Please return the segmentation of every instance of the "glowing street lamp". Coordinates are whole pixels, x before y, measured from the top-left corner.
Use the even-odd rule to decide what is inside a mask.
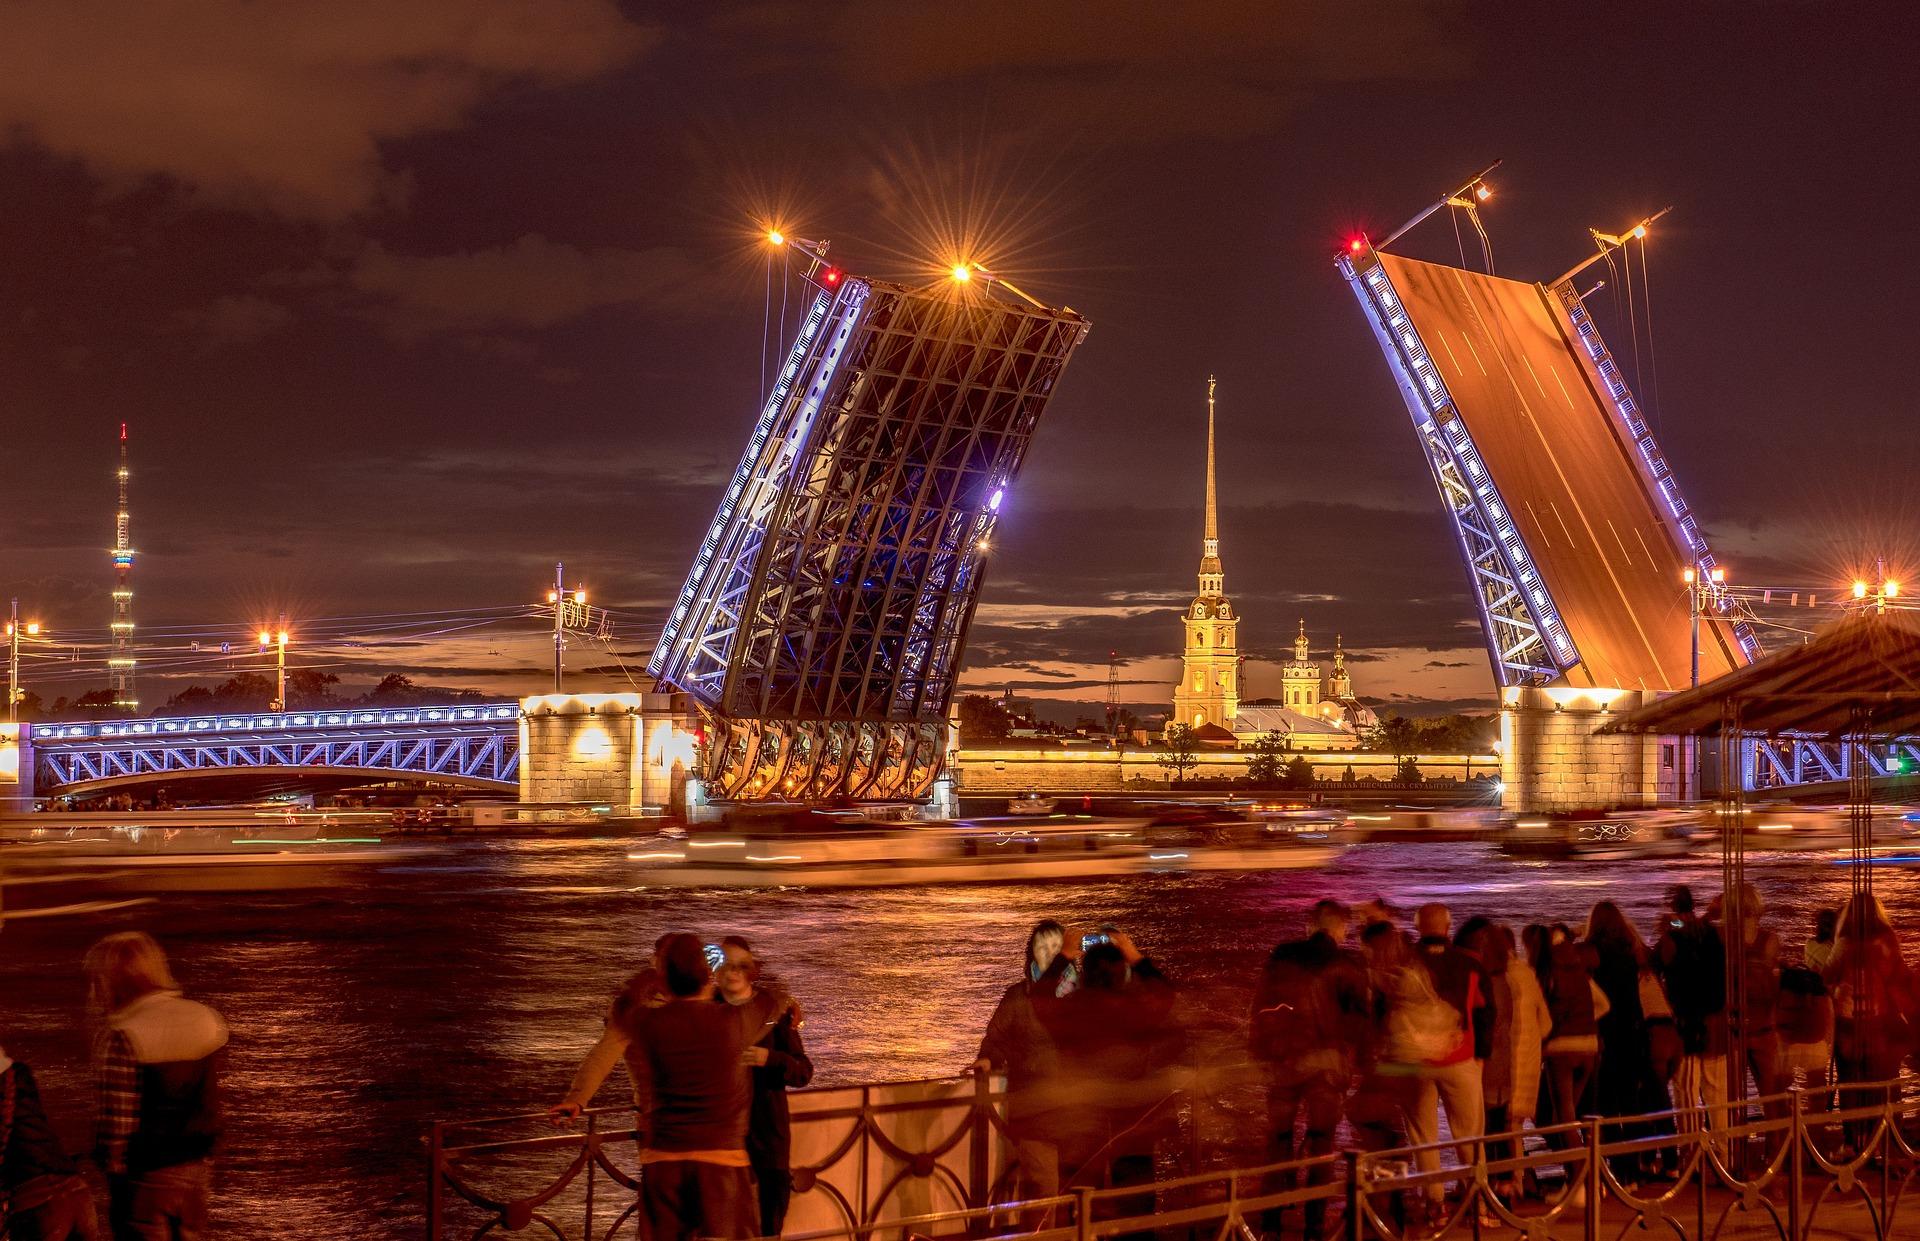
[[[964,263],[955,263],[950,270],[950,277],[957,283],[969,283],[972,278],[972,268],[970,264]]]
[[[18,703],[25,697],[19,683],[19,657],[21,636],[38,637],[41,630],[40,623],[30,621],[23,625],[19,618],[18,599],[11,600],[10,615],[6,628],[9,649],[7,713],[8,723],[17,722]]]
[[[286,711],[286,657],[290,636],[283,614],[276,629],[261,629],[256,636],[262,652],[272,648],[276,653],[276,694],[269,707],[272,712]]]

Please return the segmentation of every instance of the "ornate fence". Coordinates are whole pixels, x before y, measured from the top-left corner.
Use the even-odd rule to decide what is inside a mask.
[[[1920,1199],[1907,1192],[1920,1166],[1920,1108],[1910,1080],[1802,1090],[1737,1103],[1713,1130],[1696,1109],[1557,1125],[1472,1144],[1448,1143],[1196,1173],[1141,1186],[1079,1187],[1054,1199],[1004,1201],[1008,1157],[1000,1094],[985,1082],[918,1082],[795,1094],[795,1191],[788,1241],[882,1241],[1023,1235],[1042,1241],[1095,1241],[1137,1233],[1225,1241],[1299,1231],[1308,1218],[1348,1241],[1422,1241],[1443,1237],[1577,1238],[1594,1241],[1661,1234],[1683,1241],[1920,1237]],[[483,1135],[544,1118],[518,1117],[433,1127],[428,1236],[478,1236],[535,1226],[554,1237],[601,1241],[634,1229],[633,1130],[607,1128],[608,1109],[592,1115],[587,1132],[499,1139]],[[1522,1179],[1536,1186],[1525,1198],[1497,1188]],[[1665,1170],[1642,1180],[1644,1164],[1665,1164]]]

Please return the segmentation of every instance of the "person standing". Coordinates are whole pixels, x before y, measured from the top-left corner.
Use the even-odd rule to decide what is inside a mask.
[[[124,932],[104,937],[89,950],[84,964],[93,1000],[105,1012],[105,1028],[95,1057],[98,1098],[95,1157],[108,1182],[113,1236],[130,1241],[194,1241],[206,1235],[213,1155],[223,1130],[221,1086],[229,1030],[223,1018],[209,1006],[183,998],[159,943],[143,932]]]
[[[658,1007],[639,1007],[623,1015],[626,1036],[645,1072],[651,1106],[648,1142],[641,1155],[641,1203],[650,1241],[693,1241],[694,1237],[734,1241],[754,1236],[758,1228],[746,1146],[750,1097],[741,1022],[729,1006],[714,1003],[714,981],[702,941],[691,933],[673,933],[663,940],[657,954],[669,1000]]]
[[[646,966],[629,978],[610,1005],[600,1038],[582,1062],[561,1102],[547,1110],[556,1125],[579,1115],[588,1106],[617,1063],[626,1062],[635,1110],[635,1126],[644,1149],[650,1105],[650,1074],[645,1062],[630,1041],[631,1019],[639,1011],[664,1005],[668,1000],[660,965],[659,950],[671,936],[661,935]]]
[[[1703,1114],[1710,1131],[1726,1126],[1727,1074],[1727,972],[1725,946],[1718,930],[1696,913],[1693,894],[1687,885],[1677,885],[1669,892],[1667,921],[1655,954],[1680,1039],[1682,1056],[1672,1089],[1682,1131],[1697,1131]]]
[[[1453,1138],[1459,1142],[1462,1161],[1471,1165],[1478,1139],[1486,1133],[1482,1065],[1492,1050],[1493,1009],[1489,1001],[1490,984],[1478,959],[1450,943],[1451,915],[1445,904],[1428,903],[1416,912],[1417,941],[1413,949],[1414,960],[1427,971],[1434,993],[1457,1015],[1459,1032],[1450,1049],[1422,1064],[1408,1119],[1410,1142],[1417,1147],[1439,1141],[1438,1112],[1443,1105]],[[1438,1169],[1439,1151],[1429,1150],[1420,1153],[1416,1159],[1423,1170]],[[1430,1201],[1444,1197],[1444,1186],[1436,1180],[1427,1187]]]
[[[1064,926],[1048,918],[1035,924],[1027,937],[1021,977],[1006,988],[991,1017],[978,1049],[974,1068],[977,1073],[1005,1072],[1007,1080],[1007,1132],[1012,1144],[1017,1179],[1015,1193],[1022,1200],[1052,1197],[1061,1191],[1060,1145],[1067,1119],[1062,1113],[1059,1053],[1035,1006],[1059,998],[1069,986]]]
[[[1307,937],[1278,945],[1271,953],[1256,987],[1249,1029],[1249,1051],[1265,1067],[1268,1109],[1268,1160],[1278,1162],[1331,1154],[1355,1066],[1354,1049],[1364,1038],[1370,1007],[1365,963],[1344,946],[1350,923],[1349,910],[1337,901],[1321,900],[1310,910]],[[1305,1235],[1319,1238],[1324,1228],[1326,1202],[1317,1198],[1306,1205]],[[1332,1165],[1323,1163],[1309,1170],[1308,1184],[1326,1184],[1332,1180]],[[1270,1212],[1266,1229],[1277,1234],[1281,1229],[1280,1212]],[[1303,1126],[1302,1140],[1295,1142],[1296,1122]]]
[[[1738,1003],[1729,1005],[1730,1035],[1737,1030],[1744,1046],[1746,1064],[1735,1067],[1741,1079],[1737,1094],[1744,1098],[1744,1077],[1751,1072],[1757,1096],[1765,1098],[1781,1090],[1782,1047],[1777,1025],[1777,1012],[1780,996],[1779,973],[1781,946],[1778,934],[1763,925],[1765,907],[1756,887],[1745,883],[1738,889],[1738,912],[1744,951],[1741,955],[1743,984],[1737,995]],[[1769,1109],[1769,1115],[1785,1115],[1785,1111],[1776,1104]]]
[[[1494,1016],[1491,1052],[1483,1067],[1483,1094],[1486,1105],[1488,1135],[1517,1134],[1537,1115],[1544,1043],[1552,1015],[1532,968],[1515,956],[1515,938],[1510,927],[1490,924],[1481,929],[1469,947],[1475,949],[1491,981]],[[1488,1160],[1516,1159],[1523,1153],[1518,1137],[1501,1142],[1497,1149],[1489,1141]],[[1510,1199],[1520,1197],[1521,1177],[1514,1173],[1494,1187]]]
[[[12,1060],[0,1048],[0,1234],[18,1241],[92,1241],[99,1236],[98,1221],[91,1191],[76,1162],[61,1145],[48,1121],[34,1077],[28,1065]]]
[[[751,1093],[746,1148],[758,1198],[760,1236],[777,1237],[782,1232],[792,1194],[791,1121],[786,1091],[805,1087],[812,1080],[813,1068],[800,1037],[795,1007],[783,989],[758,987],[760,963],[745,940],[733,936],[723,941],[727,962],[716,974],[720,998],[739,1018],[744,1045],[743,1058],[750,1075]]]

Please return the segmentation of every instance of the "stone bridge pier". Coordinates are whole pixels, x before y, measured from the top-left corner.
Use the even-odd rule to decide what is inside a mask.
[[[1676,738],[1645,735],[1601,733],[1597,731],[1652,697],[1637,691],[1601,688],[1511,687],[1502,690],[1500,756],[1504,809],[1524,814],[1645,807],[1680,799],[1684,774],[1683,756]]]
[[[520,702],[520,800],[524,803],[589,803],[609,805],[628,812],[685,814],[697,739],[695,717],[682,698],[661,693],[561,694],[526,697]]]

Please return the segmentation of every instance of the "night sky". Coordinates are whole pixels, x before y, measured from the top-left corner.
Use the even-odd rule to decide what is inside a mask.
[[[1059,699],[1105,697],[1107,651],[1119,651],[1128,701],[1165,701],[1199,550],[1206,375],[1219,375],[1223,560],[1248,651],[1247,696],[1278,691],[1271,667],[1303,615],[1320,648],[1344,632],[1361,693],[1426,708],[1490,697],[1491,677],[1453,545],[1398,394],[1332,258],[1355,230],[1379,237],[1493,158],[1505,158],[1485,213],[1501,275],[1549,279],[1593,251],[1585,229],[1615,230],[1672,203],[1649,248],[1652,331],[1593,300],[1623,361],[1639,329],[1641,392],[1689,499],[1738,580],[1830,589],[1885,555],[1893,572],[1920,564],[1912,281],[1920,267],[1912,6],[1815,5],[771,3],[617,7],[602,0],[15,0],[0,8],[0,586],[52,626],[75,658],[34,671],[47,697],[103,686],[116,431],[132,423],[137,614],[145,639],[169,647],[234,638],[285,609],[298,655],[361,687],[389,668],[504,693],[541,689],[545,656],[537,621],[457,630],[540,597],[557,558],[617,614],[619,640],[574,662],[641,664],[755,414],[768,274],[760,228],[825,238],[851,271],[919,281],[966,257],[1093,321],[1006,506],[969,653],[968,683]],[[1398,250],[1455,262],[1444,212]],[[173,651],[149,662],[215,681],[229,664]],[[626,689],[612,670],[576,683]],[[150,705],[181,685],[142,684]]]

